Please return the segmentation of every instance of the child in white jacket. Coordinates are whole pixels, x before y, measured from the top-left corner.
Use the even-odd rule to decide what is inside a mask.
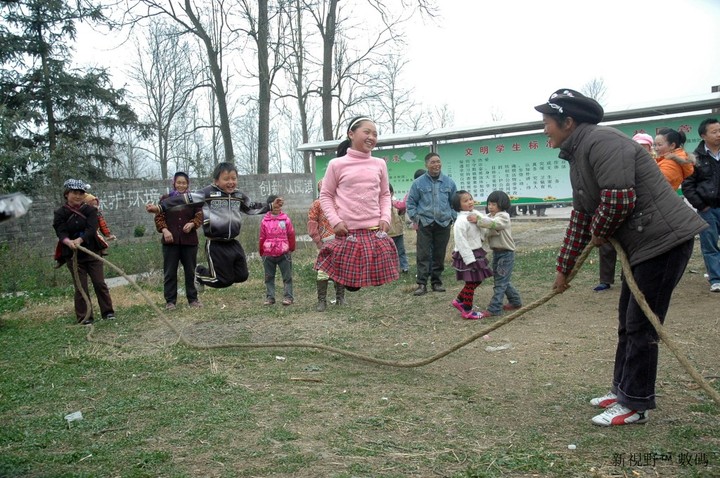
[[[463,319],[472,320],[481,319],[482,315],[472,310],[475,290],[485,279],[492,276],[492,271],[489,266],[483,244],[487,229],[480,228],[478,223],[473,223],[468,220],[471,216],[485,216],[474,209],[475,204],[472,196],[468,191],[458,190],[452,200],[452,208],[458,212],[453,228],[455,246],[452,257],[457,280],[464,281],[464,287],[450,304],[459,310]]]
[[[486,310],[480,311],[481,318],[500,315],[503,310],[510,311],[518,309],[522,307],[521,297],[511,282],[511,278],[514,266],[515,254],[515,245],[511,232],[511,220],[508,212],[511,206],[510,199],[504,191],[494,191],[488,197],[486,202],[489,215],[481,215],[469,218],[470,222],[476,223],[479,227],[487,229],[487,244],[493,250],[492,269],[494,280],[493,296]],[[509,303],[502,305],[506,295]]]

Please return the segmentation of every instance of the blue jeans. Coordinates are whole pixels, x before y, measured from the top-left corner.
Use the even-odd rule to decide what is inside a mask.
[[[401,235],[392,237],[396,247],[398,255],[400,268],[403,271],[408,271],[409,265],[404,243],[404,236],[402,233]]]
[[[275,257],[269,256],[262,257],[263,262],[266,291],[267,298],[275,299],[275,281],[276,271],[279,266],[281,272],[284,289],[284,298],[293,299],[292,256],[289,252],[283,255]]]
[[[701,218],[708,223],[710,227],[703,230],[700,234],[700,245],[710,284],[720,283],[720,250],[718,243],[720,231],[720,208],[711,208],[704,212],[698,212]]]
[[[497,315],[501,313],[505,296],[507,297],[510,304],[516,306],[521,306],[522,302],[519,293],[511,283],[512,272],[514,267],[515,255],[514,251],[505,250],[501,251],[493,251],[493,258],[492,265],[494,280],[493,295],[487,310],[493,314]]]
[[[655,408],[655,388],[658,360],[658,335],[654,327],[643,312],[628,286],[624,278],[628,272],[624,270],[622,285],[618,308],[619,316],[618,339],[614,367],[612,391],[618,395],[618,402],[632,410],[646,410]],[[693,251],[694,238],[663,254],[647,260],[632,267],[631,273],[648,304],[661,323],[664,323],[672,293],[682,276]]]

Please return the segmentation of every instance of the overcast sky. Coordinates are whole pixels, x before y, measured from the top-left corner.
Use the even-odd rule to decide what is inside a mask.
[[[605,0],[601,2],[582,0],[437,0],[442,15],[435,23],[418,20],[407,28],[407,54],[410,61],[405,74],[405,83],[415,91],[417,100],[427,106],[447,104],[454,113],[456,126],[474,126],[491,122],[491,112],[502,115],[502,122],[515,122],[538,119],[533,106],[545,101],[552,92],[560,87],[579,89],[592,78],[602,78],[607,88],[604,104],[607,111],[671,102],[710,93],[710,86],[720,84],[720,0]],[[104,50],[114,41],[81,34],[76,57],[80,62],[108,66],[117,82],[127,70],[128,55],[121,52]]]
[[[582,0],[531,0],[479,1],[439,0],[443,14],[439,25],[419,25],[409,31],[409,54],[413,61],[411,75],[418,98],[426,102],[448,103],[455,112],[455,125],[472,125],[488,123],[493,109],[503,114],[503,122],[537,119],[533,106],[543,102],[558,88],[580,88],[591,79],[602,77],[607,88],[605,107],[608,112],[634,105],[657,104],[669,99],[709,94],[711,85],[720,85],[720,0],[605,0],[601,2]]]

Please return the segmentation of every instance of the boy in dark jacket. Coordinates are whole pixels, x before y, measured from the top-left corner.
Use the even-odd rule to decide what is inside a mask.
[[[237,170],[233,163],[223,162],[217,165],[213,173],[214,183],[199,191],[172,196],[164,200],[158,205],[147,204],[146,211],[153,213],[164,211],[176,206],[186,205],[203,209],[203,229],[206,239],[205,250],[208,261],[208,267],[198,265],[196,269],[196,280],[200,289],[205,285],[216,288],[225,288],[237,283],[245,282],[249,276],[245,252],[242,246],[236,238],[240,232],[242,221],[241,213],[251,215],[262,214],[268,211],[272,205],[250,201],[249,197],[237,190]]]

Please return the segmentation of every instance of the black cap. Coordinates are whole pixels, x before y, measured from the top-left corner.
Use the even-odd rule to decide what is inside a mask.
[[[573,118],[579,123],[586,123],[597,124],[603,119],[604,111],[601,105],[595,100],[586,96],[575,90],[563,88],[554,92],[550,97],[546,103],[536,106],[535,110],[544,114],[555,115],[562,114]]]

